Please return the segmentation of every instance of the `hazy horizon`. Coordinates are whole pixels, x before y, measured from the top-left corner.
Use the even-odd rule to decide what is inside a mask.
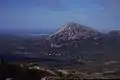
[[[0,22],[0,30],[4,32],[4,30],[9,32],[10,31],[24,31],[22,32],[28,31],[35,32],[33,31],[38,31],[38,32],[43,30],[43,32],[46,31],[51,30],[55,30],[59,28],[64,24],[68,22],[76,22],[81,24],[86,25],[100,31],[104,32],[106,31],[120,29],[120,8],[119,10],[120,4],[120,0],[0,0]]]

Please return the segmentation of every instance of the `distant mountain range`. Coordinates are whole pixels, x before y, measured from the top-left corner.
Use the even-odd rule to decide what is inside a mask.
[[[98,31],[87,26],[82,25],[74,22],[70,22],[64,25],[54,33],[48,37],[49,40],[62,41],[78,40],[84,39],[83,40],[91,39],[96,40],[107,37],[114,36],[120,36],[120,30],[114,30],[109,32],[105,34]]]
[[[52,34],[44,35],[32,35],[21,37],[14,36],[0,35],[0,53],[20,53],[25,53],[23,52],[38,54],[50,56],[54,55],[55,56],[70,56],[68,55],[75,56],[73,55],[78,56],[82,54],[80,53],[120,53],[120,30],[114,30],[109,32],[105,34],[98,31],[87,26],[82,25],[78,23],[73,22],[69,22],[64,25],[59,29]]]
[[[119,50],[120,44],[120,30],[114,30],[109,32],[105,34],[91,28],[87,26],[82,25],[74,22],[70,22],[64,25],[54,33],[47,38],[50,42],[51,43],[51,47],[58,48],[67,47],[70,52],[70,49],[72,49],[75,53],[74,49],[79,52],[79,51],[88,52],[92,51],[93,52],[104,52],[113,50],[113,52],[120,52],[120,48]]]

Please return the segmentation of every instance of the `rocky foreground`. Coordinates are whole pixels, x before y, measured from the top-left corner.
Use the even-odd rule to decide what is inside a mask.
[[[73,68],[69,66],[65,66],[62,68],[52,68],[40,67],[39,65],[31,63],[19,63],[21,64],[15,63],[9,63],[2,61],[1,60],[0,67],[0,80],[73,80],[90,79],[120,79],[120,66],[118,61],[111,61],[105,62],[102,66],[98,65],[96,67],[94,66],[92,70],[92,68],[88,69],[90,68],[83,69],[83,67],[79,65],[78,64],[76,69],[74,65],[74,68]],[[93,63],[91,62],[89,61],[89,63]],[[94,69],[97,68],[97,70]],[[117,68],[116,66],[117,64]]]

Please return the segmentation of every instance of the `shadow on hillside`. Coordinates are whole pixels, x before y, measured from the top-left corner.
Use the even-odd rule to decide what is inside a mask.
[[[51,74],[48,73],[44,71],[40,70],[33,69],[29,69],[26,67],[22,67],[18,65],[8,63],[2,60],[1,59],[0,66],[0,80],[7,80],[8,77],[10,80],[41,80],[42,77],[43,79],[43,77],[51,75]]]

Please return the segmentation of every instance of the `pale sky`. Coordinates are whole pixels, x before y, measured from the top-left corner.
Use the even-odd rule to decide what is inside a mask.
[[[80,23],[81,24],[86,25],[98,30],[108,30],[106,31],[113,29],[120,29],[120,0],[0,0],[0,29],[7,30],[38,30],[45,29],[47,30],[60,28],[61,26],[62,25],[68,22],[72,22],[71,21]]]

